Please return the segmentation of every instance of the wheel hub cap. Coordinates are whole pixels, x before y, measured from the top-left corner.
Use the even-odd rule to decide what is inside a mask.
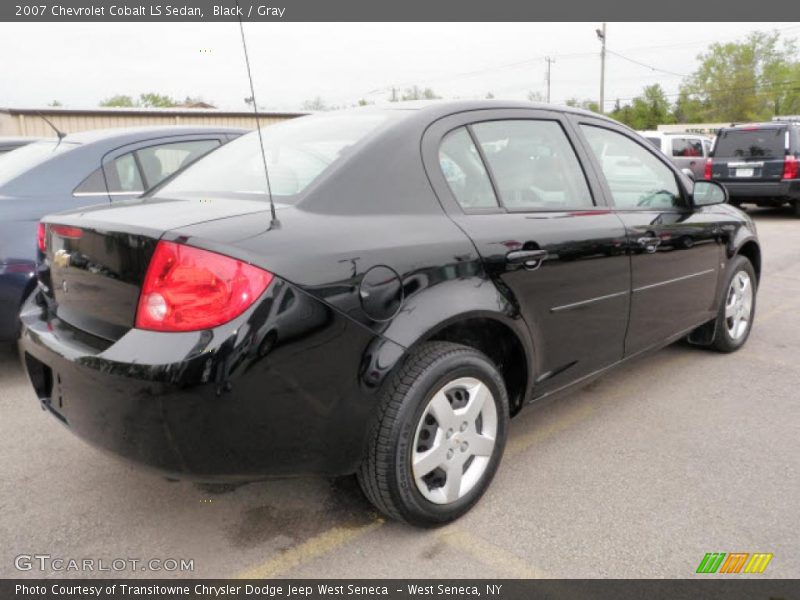
[[[745,271],[740,271],[734,277],[728,291],[725,307],[725,325],[732,340],[740,340],[746,333],[750,324],[753,302],[753,288],[750,276]]]
[[[415,434],[412,456],[412,471],[417,488],[426,499],[437,504],[448,504],[456,501],[468,493],[480,480],[489,465],[495,446],[498,419],[495,399],[487,386],[476,378],[464,377],[449,382],[434,394],[423,412]]]

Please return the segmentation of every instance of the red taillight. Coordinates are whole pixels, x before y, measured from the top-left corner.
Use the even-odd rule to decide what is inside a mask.
[[[709,180],[711,180],[712,176],[712,172],[713,160],[709,158],[706,162],[705,164],[704,173],[704,179]]]
[[[43,253],[47,252],[46,251],[46,228],[45,223],[39,222],[37,232],[37,241],[39,250]]]
[[[51,232],[57,235],[62,238],[69,239],[81,239],[83,235],[83,231],[80,228],[63,225],[54,224],[50,226]]]
[[[147,270],[139,300],[135,324],[136,328],[160,331],[188,331],[206,329],[225,323],[240,315],[261,295],[273,279],[271,273],[236,259],[204,250],[172,242],[160,241],[157,245]]]
[[[785,157],[783,174],[782,179],[794,179],[798,178],[798,159],[794,156],[790,156]]]

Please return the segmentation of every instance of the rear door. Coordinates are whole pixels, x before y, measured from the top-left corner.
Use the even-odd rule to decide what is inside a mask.
[[[710,319],[714,314],[722,237],[713,207],[693,209],[683,179],[661,154],[654,151],[621,126],[588,117],[576,118],[586,144],[604,175],[605,191],[617,214],[626,226],[631,268],[631,308],[625,351],[628,356],[657,345]],[[639,168],[636,172],[630,167],[620,165],[638,164]],[[612,155],[614,160],[603,159]]]
[[[621,359],[628,314],[630,276],[629,261],[624,252],[625,228],[604,203],[593,170],[585,167],[588,161],[584,150],[574,145],[570,126],[559,112],[524,110],[473,111],[443,119],[428,129],[422,148],[433,186],[452,218],[474,242],[490,274],[501,290],[506,289],[517,300],[520,312],[531,331],[535,349],[536,396],[549,392]]]
[[[100,167],[86,178],[73,192],[74,197],[107,198],[111,201],[128,199],[137,197],[227,141],[227,137],[222,134],[203,134],[187,136],[173,136],[126,145],[106,154]]]
[[[789,137],[788,128],[784,125],[766,124],[723,129],[719,132],[714,148],[714,155],[712,167],[712,179],[722,182],[755,183],[779,182],[782,178],[786,153],[789,146]]]

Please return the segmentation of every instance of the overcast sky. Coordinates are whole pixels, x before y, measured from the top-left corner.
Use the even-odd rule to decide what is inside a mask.
[[[559,104],[572,97],[597,99],[599,95],[600,45],[594,32],[600,23],[368,23],[336,24],[320,23],[245,23],[259,106],[285,111],[301,108],[304,102],[319,96],[328,104],[347,105],[362,99],[381,102],[388,98],[392,85],[401,88],[417,83],[447,98],[482,98],[490,91],[498,98],[524,99],[530,91],[545,93],[545,55],[552,56],[552,101]],[[0,107],[39,107],[56,100],[71,108],[93,107],[108,96],[152,91],[180,98],[197,95],[221,108],[242,109],[249,94],[238,23],[111,23],[93,24],[0,23]],[[778,29],[791,38],[800,35],[800,23],[609,23],[607,29],[608,49],[663,71],[656,71],[610,54],[607,59],[606,108],[611,110],[615,98],[627,99],[638,94],[645,85],[660,82],[668,94],[676,94],[681,77],[696,68],[696,56],[714,42],[742,39],[749,31]]]

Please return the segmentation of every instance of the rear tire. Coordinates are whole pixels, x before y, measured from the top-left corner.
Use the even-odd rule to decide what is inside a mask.
[[[725,292],[720,305],[715,325],[715,332],[711,347],[720,352],[734,352],[743,346],[749,337],[752,327],[756,303],[757,280],[753,266],[746,257],[739,255],[732,259],[724,288]]]
[[[385,515],[417,526],[430,527],[445,524],[460,517],[475,505],[488,487],[499,465],[506,440],[509,417],[509,404],[503,380],[494,364],[482,353],[469,347],[447,342],[428,342],[410,354],[388,384],[384,392],[357,478],[368,499]]]
[[[796,200],[791,204],[793,204],[794,216],[800,218],[800,200]]]

